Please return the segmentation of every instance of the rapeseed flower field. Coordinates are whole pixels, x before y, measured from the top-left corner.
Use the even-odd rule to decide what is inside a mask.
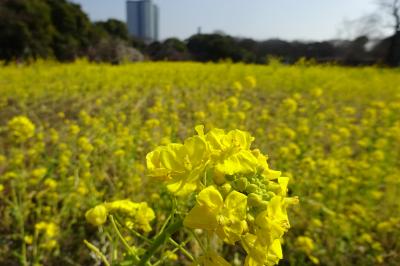
[[[331,65],[313,65],[303,61],[293,66],[285,66],[273,60],[266,66],[225,63],[212,64],[159,62],[117,65],[92,64],[83,60],[69,64],[40,61],[28,66],[15,65],[1,66],[0,72],[0,265],[249,265],[397,265],[400,260],[400,88],[400,70],[370,67],[348,68]]]

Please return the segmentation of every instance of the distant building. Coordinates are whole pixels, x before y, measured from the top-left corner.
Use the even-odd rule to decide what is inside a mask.
[[[153,4],[152,0],[145,0],[133,1],[129,0],[126,2],[127,6],[127,19],[128,31],[131,36],[139,38],[147,42],[157,41],[159,38],[159,9],[157,5]]]

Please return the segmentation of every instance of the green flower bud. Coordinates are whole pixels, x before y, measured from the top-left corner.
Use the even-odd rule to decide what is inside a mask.
[[[259,205],[260,208],[263,209],[267,209],[267,207],[269,203],[268,201],[261,201]]]
[[[248,180],[251,184],[252,184],[256,183],[257,179],[253,177],[249,177]]]
[[[262,199],[265,201],[269,201],[272,197],[269,193],[266,193],[262,195]]]
[[[254,184],[251,184],[247,186],[246,189],[245,189],[247,193],[252,193],[257,192],[258,188],[258,186]]]
[[[240,178],[234,181],[234,185],[237,189],[237,190],[241,191],[245,191],[248,185],[248,182],[246,178],[242,177],[243,178]]]
[[[236,179],[234,175],[225,175],[225,179],[229,181],[234,181]]]
[[[221,193],[224,197],[229,194],[232,190],[232,186],[228,183],[223,184],[221,187],[220,185],[220,189],[219,189]]]
[[[253,207],[259,206],[262,202],[262,197],[260,195],[253,193],[251,193],[248,195],[247,202],[250,207],[251,207],[255,206]]]
[[[265,186],[266,184],[266,187],[268,187],[271,181],[270,181],[267,179],[263,179],[262,182]]]
[[[213,175],[213,179],[215,184],[220,185],[224,184],[226,182],[225,175],[223,172],[219,171],[216,169],[214,169]]]

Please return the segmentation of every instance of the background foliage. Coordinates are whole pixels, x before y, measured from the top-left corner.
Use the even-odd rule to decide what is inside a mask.
[[[248,38],[237,38],[227,35],[222,32],[207,34],[196,34],[183,41],[175,38],[147,43],[129,36],[125,22],[114,19],[103,21],[91,22],[80,6],[65,0],[1,0],[0,5],[0,59],[8,62],[13,60],[24,61],[40,58],[54,58],[60,61],[72,61],[81,57],[86,57],[93,61],[102,61],[116,64],[126,61],[139,61],[145,59],[159,61],[183,61],[192,60],[204,62],[229,59],[235,62],[265,64],[269,57],[276,57],[289,64],[293,64],[302,58],[313,59],[318,62],[334,62],[347,65],[366,65],[379,64],[393,66],[399,66],[400,62],[400,44],[399,39],[400,33],[398,29],[394,31],[392,35],[378,39],[372,39],[366,35],[361,33],[346,40],[309,41],[289,41],[274,39],[259,41]],[[388,17],[398,13],[400,9],[392,11],[389,7]]]

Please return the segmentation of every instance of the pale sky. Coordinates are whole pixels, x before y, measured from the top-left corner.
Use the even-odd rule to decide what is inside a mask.
[[[259,40],[271,38],[278,38],[292,40],[323,40],[337,38],[339,30],[343,28],[343,21],[355,19],[376,10],[375,0],[239,0],[152,0],[160,7],[160,38],[176,37],[184,39],[197,32],[197,28],[201,27],[203,33],[211,33],[218,30],[237,37],[248,37]],[[109,18],[114,18],[126,21],[126,0],[70,0],[81,5],[92,21],[105,20]]]

